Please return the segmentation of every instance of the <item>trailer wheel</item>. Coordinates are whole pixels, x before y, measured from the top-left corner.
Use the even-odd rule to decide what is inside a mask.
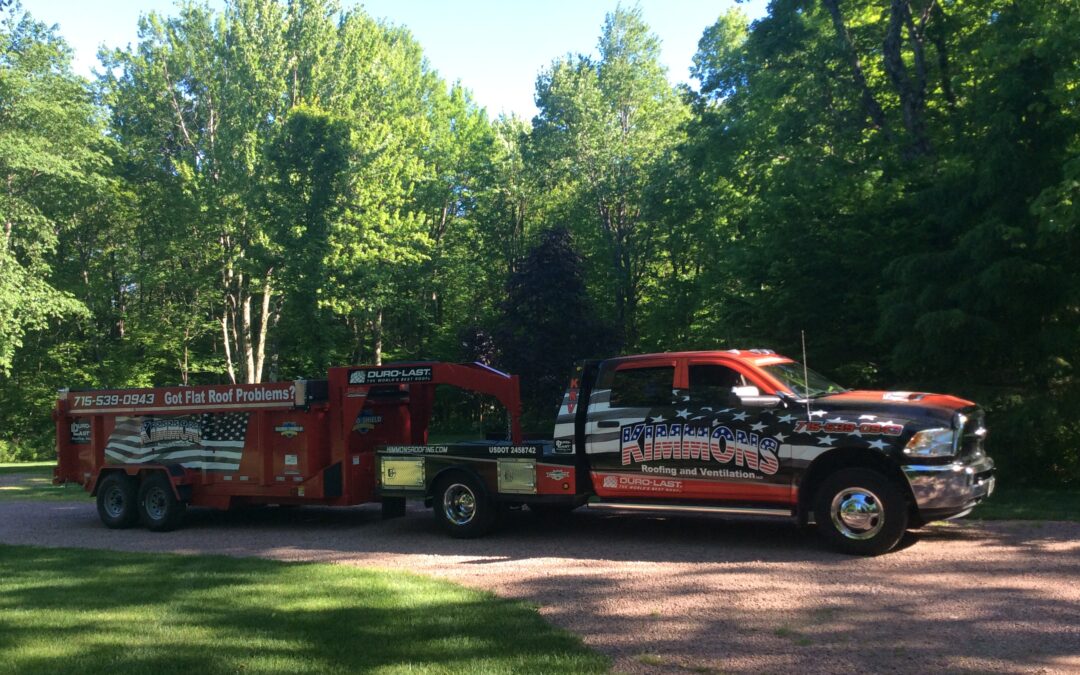
[[[455,473],[439,480],[435,490],[434,512],[437,521],[450,536],[457,538],[474,538],[482,536],[491,530],[497,519],[495,504],[491,501],[480,482],[473,477],[462,473]]]
[[[137,487],[133,479],[122,473],[111,473],[102,479],[97,491],[96,505],[101,521],[108,527],[112,529],[123,529],[132,527],[138,520],[138,512],[136,504]]]
[[[816,495],[814,515],[818,529],[829,543],[842,552],[859,555],[879,555],[891,550],[900,540],[908,526],[908,508],[903,494],[886,476],[869,469],[853,468],[838,471],[824,480]]]
[[[154,472],[144,478],[138,492],[138,512],[143,524],[151,531],[162,532],[173,530],[180,525],[186,510],[186,505],[176,498],[170,481],[167,476],[159,472]]]

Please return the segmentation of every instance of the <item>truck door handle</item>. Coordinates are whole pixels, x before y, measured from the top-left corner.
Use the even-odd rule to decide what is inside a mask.
[[[605,420],[597,422],[597,427],[602,428],[616,428],[620,426],[619,420]]]

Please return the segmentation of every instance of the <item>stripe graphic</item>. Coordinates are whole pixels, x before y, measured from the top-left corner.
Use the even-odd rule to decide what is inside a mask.
[[[105,455],[112,463],[131,464],[178,464],[186,468],[222,471],[235,471],[239,469],[248,423],[248,413],[209,413],[187,416],[155,416],[117,417],[115,427],[105,447]]]

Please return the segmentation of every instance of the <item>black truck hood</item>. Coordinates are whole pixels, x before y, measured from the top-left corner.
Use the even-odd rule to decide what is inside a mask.
[[[916,392],[855,390],[811,399],[811,407],[828,411],[855,411],[916,420],[937,421],[949,424],[956,413],[976,407],[976,403],[950,395]]]

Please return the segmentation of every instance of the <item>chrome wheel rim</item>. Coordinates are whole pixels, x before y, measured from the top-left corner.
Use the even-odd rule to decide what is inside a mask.
[[[883,529],[885,521],[885,514],[879,498],[867,488],[854,487],[839,491],[833,498],[830,511],[833,524],[840,533],[847,538],[855,540],[864,540],[872,538]]]
[[[112,518],[119,518],[123,516],[126,509],[126,501],[124,491],[118,486],[115,485],[108,488],[103,498],[103,506],[107,515]]]
[[[162,488],[158,487],[154,487],[147,491],[145,498],[145,502],[144,507],[147,514],[152,520],[160,520],[164,519],[168,507],[166,494]]]
[[[444,512],[448,520],[455,525],[462,526],[472,521],[476,513],[476,498],[472,490],[467,486],[459,483],[455,483],[447,488],[444,493],[443,502]]]

